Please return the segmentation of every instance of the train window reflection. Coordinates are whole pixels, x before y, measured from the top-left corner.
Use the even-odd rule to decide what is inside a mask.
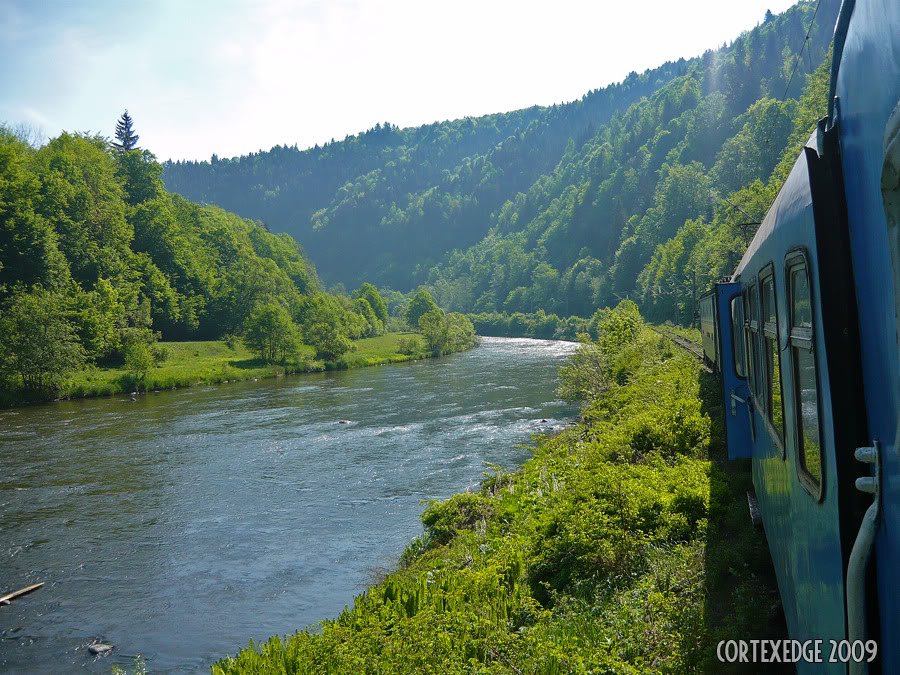
[[[806,273],[804,268],[794,269],[791,273],[791,283],[793,290],[793,295],[794,301],[792,307],[792,315],[793,317],[792,326],[810,328],[812,327],[812,320],[810,302],[810,296]]]
[[[769,395],[771,404],[769,408],[769,417],[778,434],[783,440],[784,434],[784,413],[782,393],[780,360],[777,345],[777,340],[767,335],[765,339],[768,373]]]
[[[797,390],[796,397],[799,402],[799,457],[802,467],[813,481],[817,484],[821,482],[822,474],[818,416],[818,406],[814,355],[808,349],[793,347],[794,371]]]
[[[742,378],[746,377],[743,332],[743,317],[742,298],[739,296],[732,299],[731,304],[732,330],[735,372],[737,376]]]
[[[753,365],[754,374],[753,387],[758,404],[764,409],[767,404],[760,370],[759,347],[758,341],[759,321],[757,287],[755,284],[750,287],[748,294],[749,304],[749,323],[750,332],[749,336],[750,350],[750,359]]]
[[[766,397],[768,405],[768,416],[783,446],[784,434],[783,386],[782,384],[777,321],[777,315],[775,305],[774,275],[770,274],[766,278],[762,278],[760,283],[763,306],[763,312],[765,319],[763,333]]]
[[[801,253],[789,261],[790,301],[791,326],[790,333],[793,381],[795,386],[794,397],[797,402],[797,447],[800,479],[815,498],[821,499],[823,479],[822,452],[820,433],[816,364],[814,347],[811,297],[808,270],[805,258]]]
[[[771,277],[762,283],[764,309],[765,323],[773,325],[776,324],[775,293],[773,279]]]

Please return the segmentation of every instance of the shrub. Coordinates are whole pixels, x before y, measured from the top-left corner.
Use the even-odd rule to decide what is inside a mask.
[[[493,501],[486,497],[478,494],[463,493],[454,495],[445,501],[432,500],[421,516],[421,520],[433,546],[447,543],[456,534],[456,530],[467,529],[472,529],[483,519],[489,518],[493,512]]]
[[[169,359],[170,353],[169,349],[165,345],[159,344],[153,345],[153,352],[154,366],[158,367]]]
[[[155,356],[153,347],[145,342],[141,341],[132,341],[125,345],[125,366],[130,375],[138,381],[144,381],[155,365]]]
[[[398,351],[403,354],[410,355],[418,353],[421,349],[422,345],[420,340],[414,336],[400,338],[398,341]]]

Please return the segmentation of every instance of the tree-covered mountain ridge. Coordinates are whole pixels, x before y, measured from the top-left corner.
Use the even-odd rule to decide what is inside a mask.
[[[442,307],[463,311],[544,311],[589,316],[597,307],[614,304],[622,295],[639,296],[651,317],[687,309],[697,291],[736,262],[754,229],[745,223],[759,219],[779,186],[779,163],[823,111],[824,97],[816,98],[824,74],[814,72],[825,60],[839,6],[839,0],[804,1],[737,37],[730,45],[646,71],[569,103],[403,129],[387,124],[307,151],[282,147],[229,160],[165,163],[163,177],[169,190],[263,220],[271,230],[288,232],[302,244],[325,281],[355,286],[364,279],[405,291],[424,285]]]

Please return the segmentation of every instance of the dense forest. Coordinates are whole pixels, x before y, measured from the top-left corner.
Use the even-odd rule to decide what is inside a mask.
[[[294,239],[214,206],[199,206],[165,190],[160,177],[162,168],[151,152],[137,148],[138,137],[126,110],[116,130],[116,143],[97,135],[64,133],[38,148],[5,126],[0,129],[0,401],[51,397],[67,374],[94,363],[122,364],[140,376],[165,358],[166,350],[158,341],[233,339],[240,337],[263,361],[289,360],[303,342],[315,348],[317,358],[331,360],[350,350],[353,339],[383,334],[388,317],[385,302],[375,287],[364,282],[351,296],[322,293],[316,272]],[[451,350],[470,339],[471,324],[440,313],[423,336],[434,351]]]
[[[576,102],[403,129],[387,124],[304,151],[287,146],[226,160],[165,163],[163,177],[169,189],[196,201],[213,203],[263,221],[273,230],[290,233],[305,247],[326,283],[354,287],[365,279],[406,293],[424,285],[441,307],[486,315],[543,312],[588,317],[599,307],[614,306],[620,297],[637,298],[649,319],[690,319],[696,296],[736,263],[815,121],[824,114],[825,63],[839,1],[801,2],[777,17],[768,12],[762,23],[719,49],[627,77],[623,82],[592,91]]]

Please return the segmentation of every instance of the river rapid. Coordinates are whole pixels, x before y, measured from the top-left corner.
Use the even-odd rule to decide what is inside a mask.
[[[421,532],[422,499],[439,498],[477,486],[486,461],[513,468],[528,458],[531,434],[558,428],[578,412],[555,398],[556,369],[576,347],[568,342],[485,337],[472,351],[422,362],[146,394],[131,402],[126,396],[67,402],[0,411],[0,595],[43,580],[45,587],[0,609],[0,672],[109,672],[113,664],[129,667],[135,654],[143,654],[150,672],[197,672],[255,640],[292,633],[325,618],[333,618],[373,581],[379,567],[391,567],[410,539]],[[112,655],[94,659],[86,649],[96,639],[116,646]]]

